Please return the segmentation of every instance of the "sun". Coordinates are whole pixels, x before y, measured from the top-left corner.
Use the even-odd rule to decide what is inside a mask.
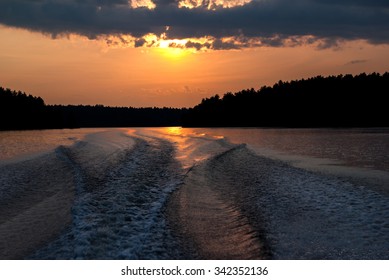
[[[167,58],[174,60],[178,60],[181,59],[190,53],[190,50],[186,49],[185,46],[187,40],[171,39],[173,40],[161,40],[159,41],[158,50],[161,54]]]

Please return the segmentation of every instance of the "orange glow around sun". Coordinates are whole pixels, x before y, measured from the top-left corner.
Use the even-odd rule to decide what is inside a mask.
[[[181,59],[183,58],[192,52],[192,51],[185,48],[185,43],[186,45],[187,40],[179,40],[175,39],[173,40],[162,40],[160,41],[158,50],[164,57],[175,60]]]
[[[75,35],[53,39],[35,32],[0,26],[0,38],[5,38],[0,46],[0,68],[1,86],[23,91],[43,98],[47,104],[103,104],[109,106],[122,106],[145,107],[149,106],[188,107],[196,105],[204,98],[217,94],[222,94],[252,87],[256,89],[266,85],[270,86],[279,80],[288,80],[304,78],[319,75],[336,75],[342,73],[358,74],[362,72],[386,72],[389,60],[388,51],[385,45],[372,45],[362,41],[345,42],[342,49],[318,49],[309,45],[277,47],[247,48],[243,50],[224,50],[216,51],[205,47],[212,44],[212,37],[196,38],[187,38],[179,40],[162,35],[148,34],[143,38],[143,45],[135,47],[135,38],[128,36],[98,38],[94,40]],[[225,39],[225,43],[231,43],[231,39]]]

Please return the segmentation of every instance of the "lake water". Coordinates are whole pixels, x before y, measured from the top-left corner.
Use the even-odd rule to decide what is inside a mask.
[[[85,129],[0,132],[0,258],[7,259],[205,259],[389,259],[389,129],[291,129],[187,128],[158,128]]]

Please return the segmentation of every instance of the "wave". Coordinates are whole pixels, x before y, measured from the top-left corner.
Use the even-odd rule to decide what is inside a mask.
[[[71,225],[65,233],[47,247],[40,250],[28,258],[47,259],[150,259],[161,259],[184,258],[184,253],[179,250],[165,223],[162,210],[169,194],[176,189],[182,180],[179,166],[173,157],[174,150],[171,144],[159,139],[144,139],[137,137],[130,138],[123,133],[121,142],[126,141],[132,142],[129,149],[120,149],[114,153],[100,153],[101,158],[92,162],[88,156],[96,157],[96,149],[89,147],[90,142],[81,143],[76,147],[65,151],[70,163],[76,171],[76,196],[72,210],[73,220]],[[88,153],[92,149],[93,153]]]
[[[0,258],[5,259],[258,259],[387,259],[389,248],[389,208],[388,197],[356,182],[294,167],[284,162],[258,155],[243,144],[232,144],[226,138],[198,133],[180,133],[180,128],[164,129],[112,129],[89,134],[72,145],[60,145],[52,152],[26,160],[0,166]]]
[[[232,147],[217,155],[192,168],[185,179],[183,186],[173,195],[168,207],[170,213],[177,213],[179,214],[170,216],[170,221],[179,233],[181,231],[181,236],[185,236],[184,241],[191,250],[197,252],[199,258],[212,259],[264,259],[270,257],[268,249],[258,229],[254,228],[254,224],[249,221],[249,217],[242,212],[242,207],[231,197],[232,193],[227,189],[228,179],[232,174],[226,174],[227,170],[220,170],[214,165],[219,163],[224,164],[224,157],[237,151],[241,150],[244,146],[240,145]],[[238,180],[234,180],[233,184],[237,184],[235,188],[240,188]],[[232,176],[239,176],[242,174],[235,174]]]
[[[233,243],[232,251],[240,258],[305,259],[387,259],[389,250],[389,206],[387,197],[364,186],[354,184],[341,178],[336,178],[293,167],[283,162],[261,157],[253,153],[242,144],[210,159],[194,169],[181,189],[174,206],[188,214],[180,217],[181,230],[189,235],[193,234],[198,237],[201,233],[196,232],[193,222],[198,214],[197,205],[193,205],[192,198],[200,200],[201,207],[208,210],[200,212],[203,227],[203,239],[194,238],[197,247],[204,252],[204,258],[213,257],[207,251],[208,242],[218,243],[221,237],[209,235],[216,226],[220,232],[227,233],[223,246],[228,246]],[[213,212],[222,210],[239,224],[240,237],[244,239],[237,243],[237,238],[228,232],[236,228],[235,224],[226,219],[224,224],[220,226],[220,218]],[[255,240],[257,251],[250,245],[246,248],[243,244],[246,239]],[[232,205],[239,218],[235,218],[224,205]],[[224,256],[216,255],[218,259]]]

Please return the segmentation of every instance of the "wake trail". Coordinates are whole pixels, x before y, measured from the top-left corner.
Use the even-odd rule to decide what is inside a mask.
[[[256,258],[287,259],[387,259],[389,255],[388,198],[366,187],[355,185],[349,181],[293,167],[283,162],[259,156],[252,152],[244,145],[239,145],[215,156],[192,168],[180,189],[174,194],[170,204],[171,211],[179,214],[174,223],[186,240],[193,240],[187,246],[192,247],[199,252],[201,258],[223,259],[228,258],[252,259]]]
[[[160,139],[143,137],[136,137],[134,147],[130,150],[126,151],[119,164],[97,180],[91,180],[84,168],[78,164],[72,151],[68,151],[67,155],[78,172],[75,203],[72,210],[73,216],[73,224],[67,231],[55,241],[35,254],[32,258],[57,259],[168,259],[186,258],[185,252],[181,251],[166,224],[163,210],[169,194],[175,190],[182,180],[182,173],[179,165],[174,159],[174,148],[169,142]]]
[[[233,181],[226,181],[227,176],[224,164],[222,170],[219,169],[218,163],[223,162],[223,157],[236,151],[240,151],[245,145],[233,146],[199,165],[194,166],[189,170],[183,186],[173,195],[169,205],[170,212],[178,214],[171,216],[171,221],[179,232],[188,240],[192,240],[193,242],[186,241],[187,246],[193,250],[198,252],[199,258],[210,259],[264,259],[269,258],[269,251],[263,239],[260,235],[259,227],[255,228],[248,218],[239,206],[230,195],[232,191],[227,188],[227,184],[233,184],[237,190],[241,182],[240,177],[241,175],[234,170],[230,175],[235,176]]]
[[[388,197],[358,182],[294,167],[284,162],[256,154],[244,145],[235,145],[225,139],[203,135],[166,135],[155,129],[136,129],[132,135],[122,129],[89,134],[84,140],[70,146],[61,146],[51,153],[17,163],[0,166],[0,258],[15,259],[208,259],[387,259],[389,255],[389,208]]]
[[[293,167],[285,163],[256,155],[244,146],[240,147],[211,160],[208,164],[214,181],[214,188],[224,199],[228,199],[233,203],[238,206],[248,219],[251,225],[255,228],[270,251],[269,257],[276,259],[387,259],[389,250],[388,227],[389,216],[388,197],[370,189],[350,182],[341,178],[332,177],[298,168]]]

